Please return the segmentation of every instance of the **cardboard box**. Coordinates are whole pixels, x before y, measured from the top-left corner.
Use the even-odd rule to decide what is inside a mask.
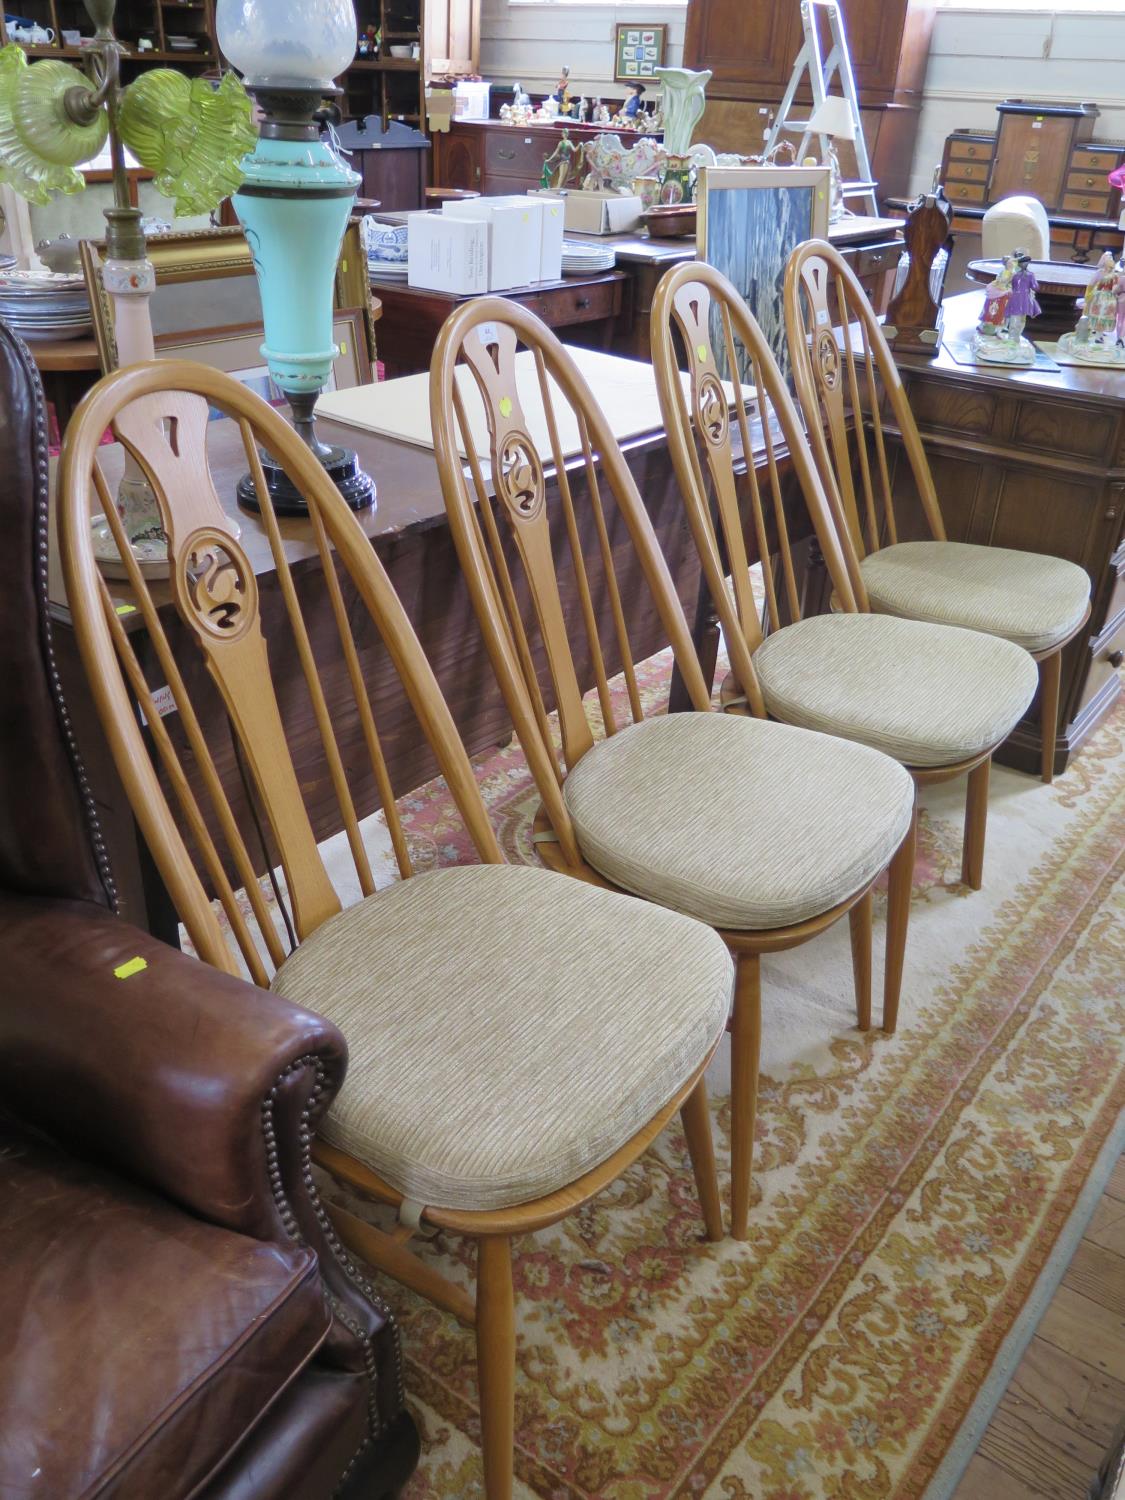
[[[509,224],[515,224],[515,231],[531,248],[527,281],[558,280],[561,276],[561,265],[564,222],[563,199],[530,194],[518,195],[500,195],[443,203],[443,212],[453,217],[492,219],[501,210],[517,210],[517,218],[513,220],[502,214],[498,224],[498,233],[507,234]],[[507,286],[524,284],[519,282],[505,282]],[[492,289],[500,289],[493,278]]]
[[[422,212],[408,215],[408,282],[410,286],[448,292],[459,295],[483,293],[488,290],[490,228],[487,222]]]
[[[491,292],[529,285],[539,279],[541,238],[541,212],[524,197],[480,197],[472,199],[443,203],[443,217],[483,222],[489,228],[488,287]]]
[[[643,204],[639,197],[622,195],[603,191],[566,190],[563,195],[565,206],[565,230],[598,235],[628,232],[639,228],[642,223]]]

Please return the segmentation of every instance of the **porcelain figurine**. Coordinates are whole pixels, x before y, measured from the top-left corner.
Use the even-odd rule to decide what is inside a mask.
[[[514,85],[512,103],[514,107],[531,107],[531,99],[529,94],[524,90],[521,82],[517,81]]]
[[[570,140],[568,131],[564,128],[560,139],[554,151],[544,159],[540,183],[541,190],[556,192],[561,191],[566,185],[572,173],[577,177],[582,167],[582,148]]]
[[[640,111],[642,98],[646,87],[644,83],[638,82],[630,85],[631,92],[620,112],[625,119],[634,120]]]
[[[972,339],[972,351],[984,363],[1033,365],[1036,357],[1034,346],[1022,334],[1024,323],[1039,310],[1035,294],[1037,287],[1034,276],[1029,269],[1030,257],[1024,250],[1005,257],[1001,271],[986,289],[984,309]]]
[[[1100,258],[1096,272],[1084,295],[1083,312],[1073,333],[1065,334],[1058,342],[1058,353],[1091,365],[1125,366],[1125,258],[1115,266],[1111,252],[1105,252]]]
[[[567,66],[562,68],[559,80],[555,90],[550,97],[557,104],[557,113],[564,115],[571,114],[572,104],[569,92],[569,78],[570,70]]]

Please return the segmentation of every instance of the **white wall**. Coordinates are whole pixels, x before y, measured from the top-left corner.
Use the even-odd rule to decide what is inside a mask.
[[[1026,11],[998,4],[991,10],[948,8],[938,13],[933,34],[911,184],[913,192],[928,187],[934,166],[940,163],[945,137],[961,126],[995,131],[998,123],[995,104],[1010,97],[1049,102],[1094,101],[1102,110],[1093,130],[1096,137],[1110,141],[1125,141],[1125,13]]]
[[[997,128],[996,103],[1012,97],[1061,102],[1089,100],[1101,106],[1094,135],[1109,141],[1125,141],[1125,13],[1092,10],[1056,12],[998,3],[991,9],[958,6],[955,0],[946,0],[935,21],[911,185],[913,192],[926,188],[941,157],[945,137],[958,127]],[[668,65],[681,65],[687,3],[652,3],[644,6],[604,4],[521,4],[516,0],[482,0],[481,75],[502,84],[518,80],[535,92],[553,89],[561,65],[570,65],[572,93],[623,95],[624,85],[612,83],[614,26],[617,21],[660,20],[669,24]],[[787,3],[783,0],[746,0],[750,3]]]
[[[656,3],[644,5],[580,4],[523,5],[505,0],[483,0],[481,26],[481,75],[488,80],[508,84],[518,79],[532,93],[553,90],[563,65],[571,68],[570,87],[573,95],[625,97],[626,85],[613,82],[615,22],[651,21],[668,24],[667,66],[680,66],[682,59],[686,3]]]

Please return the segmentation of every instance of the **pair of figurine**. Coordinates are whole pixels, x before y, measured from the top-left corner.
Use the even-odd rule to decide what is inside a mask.
[[[985,307],[972,340],[973,353],[983,362],[1032,365],[1037,353],[1031,342],[1022,335],[1028,317],[1037,317],[1041,310],[1037,299],[1038,283],[1030,268],[1031,256],[1026,250],[1019,249],[1005,257],[999,273],[986,289]]]
[[[1087,288],[1083,301],[1083,312],[1074,333],[1065,335],[1059,340],[1059,352],[1090,364],[1125,365],[1125,254],[1117,263],[1109,251],[1102,253],[1094,276]]]

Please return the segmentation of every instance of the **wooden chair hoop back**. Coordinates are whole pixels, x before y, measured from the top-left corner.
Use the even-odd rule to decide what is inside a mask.
[[[709,710],[710,700],[669,570],[621,449],[582,374],[556,337],[528,309],[492,296],[467,303],[452,314],[440,333],[431,366],[430,401],[436,460],[450,525],[495,669],[547,812],[570,863],[580,860],[559,787],[563,774],[554,753],[528,625],[539,638],[557,707],[565,768],[570,770],[594,742],[584,706],[575,641],[582,634],[607,735],[618,729],[608,683],[615,658],[625,676],[633,722],[643,717],[623,601],[633,583],[618,580],[619,518],[696,708]],[[555,559],[555,533],[559,533],[575,576],[580,619],[565,619]],[[473,392],[483,405],[490,484],[469,422]],[[542,410],[538,441],[531,433],[525,406],[530,391]],[[578,429],[578,452],[564,450],[560,413]],[[547,506],[546,468],[552,469],[559,494],[559,506]],[[601,627],[594,601],[604,602],[610,625]],[[508,558],[516,560],[525,588],[520,591]],[[603,491],[611,495],[617,516],[604,504]]]
[[[865,555],[899,539],[885,440],[882,404],[884,394],[902,439],[932,536],[944,540],[944,526],[928,463],[895,361],[877,316],[859,280],[839,251],[827,242],[813,240],[796,247],[787,265],[784,290],[785,318],[797,391],[806,419],[816,461],[830,499],[850,537],[855,554],[850,566],[857,596],[865,597],[858,564]]]
[[[764,715],[764,704],[750,658],[763,636],[750,580],[746,531],[751,528],[763,569],[766,614],[771,631],[802,616],[781,475],[784,457],[791,464],[843,609],[855,608],[844,550],[793,399],[763,332],[734,285],[715,268],[690,261],[670,270],[661,280],[652,309],[651,336],[654,368],[673,462],[709,588],[722,622],[733,669],[754,712]],[[688,369],[686,387],[677,358],[673,329],[678,330]],[[725,389],[715,353],[715,338],[722,343],[729,380]],[[734,597],[734,619],[721,565],[724,552]],[[766,476],[760,481],[754,455],[764,449]],[[732,434],[732,407],[741,455],[737,468]],[[781,581],[776,581],[769,557],[776,547]],[[701,455],[715,500],[712,510]],[[739,498],[739,469],[744,477]]]
[[[501,859],[465,750],[424,653],[370,541],[319,463],[285,420],[256,395],[225,374],[185,361],[157,361],[124,369],[101,380],[82,402],[67,429],[59,473],[60,543],[70,609],[96,705],[127,794],[174,903],[201,957],[231,972],[239,972],[203,882],[216,893],[251,978],[269,983],[261,945],[275,968],[287,956],[257,878],[280,863],[292,916],[276,890],[291,942],[302,940],[342,905],[319,853],[285,723],[302,681],[362,895],[376,889],[352,790],[306,617],[309,604],[327,599],[334,662],[343,661],[373,779],[402,876],[412,868],[335,559],[366,608],[483,860]],[[211,407],[238,423],[285,609],[266,643],[256,575],[215,490],[205,450]],[[101,437],[108,427],[135,461],[155,492],[168,545],[168,583],[146,581],[133,555],[98,460]],[[273,455],[305,496],[323,575],[315,594],[294,579],[263,473],[259,445]],[[104,513],[136,602],[115,607],[95,561],[90,520],[96,509]],[[225,716],[246,795],[241,817],[236,816],[217,767],[214,728]],[[287,662],[290,641],[295,665],[281,707],[273,670]],[[166,720],[154,704],[154,682],[167,685],[176,714]],[[241,883],[261,940],[256,940],[235,892]],[[199,653],[175,651],[171,641],[186,636]],[[138,721],[139,708],[152,742],[152,756]],[[258,833],[258,846],[248,837],[247,817]]]

